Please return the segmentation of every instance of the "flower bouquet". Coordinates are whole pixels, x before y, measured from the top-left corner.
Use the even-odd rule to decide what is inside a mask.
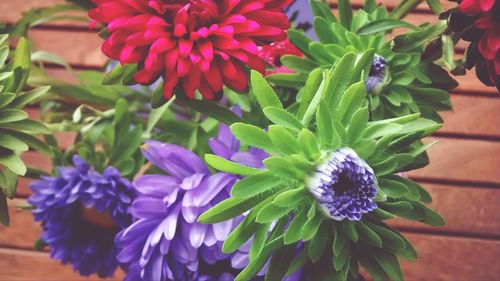
[[[82,276],[112,277],[118,269],[123,271],[125,280],[161,281],[178,280],[405,280],[398,259],[417,259],[417,252],[404,235],[391,226],[390,219],[399,217],[435,226],[445,225],[443,217],[425,205],[432,200],[428,191],[405,174],[430,164],[426,151],[436,143],[428,137],[442,127],[440,112],[452,109],[449,92],[459,84],[452,77],[475,67],[478,78],[487,86],[500,86],[500,1],[458,1],[457,7],[444,12],[437,0],[426,1],[439,19],[436,23],[412,24],[403,17],[424,1],[405,0],[391,10],[370,0],[356,6],[345,0],[336,1],[336,12],[324,1],[257,0],[73,0],[66,4],[28,12],[16,25],[4,27],[6,33],[0,39],[0,221],[8,226],[7,200],[15,195],[18,175],[34,178],[27,208],[43,230],[35,248],[48,248],[52,258],[70,266]],[[64,19],[67,11],[85,12],[90,20],[90,28],[101,30],[102,51],[110,60],[105,70],[82,71],[73,85],[45,72],[44,63],[56,63],[74,71],[56,55],[32,51],[27,31],[39,23]],[[19,155],[30,148],[50,156],[53,168],[50,174],[25,166]],[[471,42],[465,58],[458,58],[453,48],[461,38]],[[40,121],[31,121],[23,108],[35,103],[43,114]],[[54,137],[62,132],[71,137],[68,141]],[[8,42],[17,42],[15,50],[10,53]]]

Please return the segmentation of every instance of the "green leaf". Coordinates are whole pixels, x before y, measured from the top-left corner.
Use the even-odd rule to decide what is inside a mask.
[[[13,172],[9,169],[3,169],[3,170],[0,174],[0,193],[2,192],[1,190],[3,190],[4,194],[9,198],[14,198],[16,194],[18,180],[18,176]]]
[[[379,207],[384,210],[390,213],[398,215],[401,215],[410,211],[413,209],[412,205],[409,203],[404,201],[401,201],[397,202],[378,202]]]
[[[308,247],[308,254],[310,258],[310,260],[316,263],[320,258],[323,254],[326,248],[327,241],[330,234],[326,224],[322,224],[319,230],[317,235],[315,235],[309,243],[307,249]]]
[[[236,123],[230,126],[232,132],[234,136],[242,142],[248,145],[253,146],[267,150],[265,151],[273,150],[273,146],[271,141],[269,137],[266,132],[265,132],[260,128],[249,124],[241,123]]]
[[[240,117],[227,108],[220,106],[216,103],[211,101],[201,100],[184,100],[183,102],[191,108],[197,111],[213,118],[219,121],[228,125],[239,122],[244,121]]]
[[[344,93],[345,89],[351,85],[351,80],[354,74],[354,69],[355,63],[357,59],[357,55],[353,53],[347,53],[340,59],[336,66],[331,73],[327,80],[327,85],[325,89],[325,94],[324,98],[328,108],[337,108],[339,102]]]
[[[21,108],[30,103],[34,101],[44,95],[50,88],[50,86],[42,86],[44,87],[39,87],[22,94],[18,95],[16,99],[11,105],[12,108]]]
[[[210,154],[206,154],[204,158],[207,163],[212,167],[220,171],[238,175],[247,176],[254,175],[261,172],[262,170],[243,165],[226,159],[217,155]]]
[[[35,51],[31,56],[31,60],[34,62],[46,62],[64,67],[66,70],[71,71],[71,67],[70,66],[64,59],[57,55],[56,54],[44,51]]]
[[[11,102],[16,98],[16,95],[11,93],[4,93],[0,95],[0,109],[12,103]]]
[[[340,225],[343,233],[345,233],[348,238],[353,241],[356,242],[359,240],[359,235],[356,229],[355,224],[354,222],[348,221],[343,221]]]
[[[342,121],[342,125],[347,125],[356,111],[363,106],[365,99],[366,95],[365,88],[365,84],[363,80],[350,86],[345,92],[341,99],[335,117]]]
[[[380,178],[379,181],[379,186],[387,196],[395,198],[400,198],[406,195],[406,194],[410,192],[409,188],[403,183],[399,181],[387,178]]]
[[[51,134],[51,130],[43,124],[35,121],[33,120],[24,120],[6,123],[1,125],[4,128],[21,131],[27,133],[36,135],[39,134]],[[0,110],[0,114],[1,116],[1,112]],[[0,119],[0,123],[2,123],[1,121]]]
[[[325,146],[333,149],[338,147],[341,142],[340,138],[337,133],[334,129],[332,119],[328,109],[325,103],[321,102],[316,113],[317,132],[321,143]]]
[[[263,162],[266,168],[273,174],[277,176],[281,177],[285,179],[292,179],[294,178],[300,181],[303,177],[303,173],[297,169],[295,167],[290,161],[281,157],[276,156],[272,156],[264,160]]]
[[[305,128],[300,131],[298,138],[299,143],[303,151],[305,156],[310,160],[313,161],[317,160],[320,155],[320,152],[318,144],[316,140],[316,138],[312,132]]]
[[[288,245],[296,242],[300,240],[301,238],[302,229],[308,218],[307,217],[307,212],[305,208],[302,208],[299,213],[295,216],[289,225],[287,230],[285,233],[284,237],[284,241],[285,245]]]
[[[245,199],[241,199],[232,197],[222,201],[202,214],[198,218],[198,222],[205,224],[213,224],[228,220],[237,216],[245,212],[257,204],[260,200],[256,197]]]
[[[294,45],[304,53],[309,55],[309,45],[312,41],[309,37],[305,35],[303,31],[301,30],[290,29],[288,32],[288,37],[291,43]]]
[[[309,218],[302,228],[302,233],[301,231],[303,241],[308,241],[312,239],[317,233],[320,226],[323,220],[323,214],[319,213],[316,214],[316,215],[311,218]],[[313,204],[312,208],[316,207]]]
[[[304,58],[293,55],[283,55],[280,60],[283,65],[291,69],[295,70],[299,72],[308,73],[312,71],[317,67],[316,63],[307,58]]]
[[[255,276],[264,266],[272,252],[281,247],[283,243],[283,239],[274,239],[274,240],[266,244],[263,251],[259,257],[253,261],[250,262],[245,269],[236,276],[235,281],[244,281],[251,280],[253,276]]]
[[[264,248],[270,224],[256,224],[254,231],[255,229],[255,231],[249,253],[249,260],[252,261],[256,259],[260,254]]]
[[[348,125],[347,130],[350,144],[354,145],[360,138],[367,124],[369,116],[369,112],[367,107],[363,107],[363,108],[358,109],[353,115]]]
[[[416,29],[417,27],[407,22],[402,20],[392,19],[379,19],[381,20],[376,20],[368,23],[363,26],[357,30],[357,35],[370,35],[376,33],[384,33],[393,29],[398,28],[403,28]]]
[[[233,187],[231,191],[232,196],[236,198],[244,199],[249,198],[269,190],[278,185],[283,181],[280,177],[277,177],[267,172],[264,172],[257,174],[246,177],[236,183]]]
[[[0,129],[0,131],[4,134],[8,134],[16,138],[24,143],[28,146],[38,151],[47,155],[51,155],[53,153],[52,152],[49,146],[32,135],[21,132],[10,130],[4,129]],[[0,141],[1,144],[3,142],[1,141]],[[26,150],[22,150],[20,151],[24,151]]]
[[[370,229],[376,232],[382,240],[382,245],[386,248],[397,250],[404,250],[405,248],[405,242],[403,238],[396,232],[389,227],[385,226],[376,225],[376,224],[370,222],[366,222]]]
[[[14,86],[14,87],[11,91],[15,93],[19,93],[24,87],[28,78],[29,72],[31,65],[31,50],[29,41],[25,38],[21,37],[18,41],[14,54],[12,69],[16,72],[20,71],[20,75],[17,79],[17,74]]]
[[[300,187],[295,189],[289,190],[281,193],[274,199],[272,203],[277,206],[280,207],[287,207],[298,206],[302,200],[304,200],[307,196],[304,188]]]
[[[26,166],[17,154],[11,151],[2,150],[1,152],[0,150],[0,163],[15,173],[21,176],[24,176],[27,170]]]
[[[389,276],[391,280],[399,280],[404,281],[404,276],[401,270],[401,268],[397,259],[394,255],[388,253],[382,250],[374,250],[375,255],[374,256],[378,264],[381,266],[385,273]]]
[[[26,144],[17,138],[8,134],[3,130],[0,129],[0,146],[17,152],[23,152],[28,150],[30,148]]]
[[[23,120],[28,118],[28,114],[25,112],[21,110],[13,109],[6,109],[4,110],[0,110],[0,124],[4,124],[18,121]]]
[[[421,222],[434,226],[445,226],[446,222],[443,217],[433,210],[420,203],[414,203],[418,205],[419,205],[422,210],[423,208],[425,218],[421,221]]]
[[[314,17],[314,25],[313,23],[314,30],[320,42],[324,44],[329,44],[336,43],[336,37],[332,30],[331,31],[330,23],[328,20],[322,17]]]
[[[440,0],[426,0],[427,3],[433,12],[434,14],[439,15],[442,13],[442,7],[440,2],[438,1]]]
[[[349,0],[338,0],[339,20],[342,25],[348,30],[350,30],[351,26],[352,18],[353,14],[352,12],[352,8]]]
[[[301,151],[301,150],[296,138],[287,130],[280,126],[275,125],[271,125],[268,129],[268,135],[271,140],[272,144],[278,149],[286,155],[296,154]]]
[[[312,71],[309,75],[302,91],[302,94],[300,99],[300,103],[297,115],[298,118],[303,118],[305,113],[319,88],[323,80],[323,75],[322,70],[318,68]]]
[[[288,245],[290,246],[285,246],[278,249],[273,254],[270,260],[269,266],[266,272],[265,281],[281,281],[284,277],[296,254],[296,245]]]
[[[263,109],[269,106],[275,106],[273,107],[283,108],[283,106],[277,95],[273,89],[265,79],[258,71],[252,70],[250,79],[252,88],[252,92],[253,92],[261,108]]]
[[[274,221],[276,221],[289,213],[293,208],[293,206],[289,207],[279,207],[271,203],[264,207],[259,211],[257,215],[256,222],[261,223],[270,223]]]
[[[120,83],[123,76],[127,68],[133,68],[133,65],[128,64],[126,65],[117,64],[112,70],[105,74],[105,75],[102,82],[103,85],[111,85]]]
[[[6,197],[2,191],[1,189],[0,191],[0,223],[7,227],[10,225],[10,220],[8,210],[7,198]]]
[[[322,17],[326,19],[330,22],[336,22],[336,18],[335,17],[332,13],[329,4],[320,0],[311,0],[310,2],[312,11],[313,11],[314,16],[318,17]]]
[[[382,241],[379,235],[370,228],[364,223],[360,221],[357,225],[357,230],[359,234],[360,239],[366,243],[373,246],[380,248],[382,247]]]
[[[292,114],[283,109],[279,107],[268,106],[263,109],[263,111],[266,117],[275,124],[296,131],[300,131],[303,127],[302,123]]]

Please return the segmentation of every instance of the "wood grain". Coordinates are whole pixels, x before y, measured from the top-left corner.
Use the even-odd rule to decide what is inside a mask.
[[[33,40],[36,50],[50,52],[58,55],[68,63],[72,65],[94,67],[103,67],[107,60],[106,56],[101,52],[100,46],[104,40],[98,36],[96,32],[82,31],[49,30],[37,29],[33,29],[28,32],[28,37]]]
[[[75,273],[69,265],[62,266],[58,261],[50,259],[48,253],[14,249],[10,249],[0,248],[0,280],[11,281],[70,281],[94,281],[103,280],[94,275],[87,277],[82,277]],[[122,280],[124,275],[122,271],[118,270],[114,278],[106,279],[111,281],[116,280]]]
[[[491,137],[500,137],[500,116],[499,112],[500,106],[500,95],[489,97],[469,95],[471,96],[457,95],[452,94],[451,99],[454,110],[440,113],[444,119],[444,126],[439,132],[455,134],[484,136]]]
[[[41,229],[40,224],[34,221],[30,210],[18,210],[19,207],[27,205],[27,200],[16,199],[8,201],[11,226],[7,227],[0,225],[0,246],[5,247],[9,247],[32,250],[36,241],[41,233]]]
[[[496,240],[490,240],[463,238],[415,234],[406,235],[416,248],[419,255],[419,259],[411,262],[403,261],[402,264],[407,281],[490,281],[497,280],[500,275],[500,267],[497,262],[500,255],[500,241]]]
[[[500,199],[500,189],[496,189],[473,187],[462,187],[449,185],[433,184],[425,184],[424,182],[423,186],[429,191],[433,198],[433,202],[428,205],[433,208],[446,219],[447,225],[443,227],[435,227],[424,224],[403,219],[395,219],[388,222],[393,226],[408,229],[450,233],[465,235],[476,235],[500,238],[500,211],[498,207],[498,203]]]
[[[449,180],[467,182],[483,182],[495,184],[500,188],[500,175],[499,171],[500,163],[500,142],[475,140],[444,138],[434,138],[440,141],[429,150],[430,165],[422,169],[410,172],[410,176],[424,178]]]
[[[488,281],[497,280],[500,270],[496,261],[500,254],[500,241],[427,235],[417,234],[406,234],[419,253],[419,260],[409,262],[404,260],[402,264],[407,281],[421,281],[425,280],[442,281]],[[62,266],[56,261],[50,260],[47,253],[13,249],[0,249],[0,280],[19,281],[35,280],[42,281],[83,280],[97,280],[95,276],[88,278],[83,278],[74,273],[69,266]],[[123,273],[118,272],[114,280],[120,280]]]

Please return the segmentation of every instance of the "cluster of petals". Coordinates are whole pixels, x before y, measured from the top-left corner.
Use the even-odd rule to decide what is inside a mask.
[[[218,96],[224,85],[239,92],[247,91],[248,84],[248,67],[264,73],[265,65],[258,55],[258,46],[269,44],[273,42],[286,39],[286,31],[290,26],[289,20],[283,10],[292,0],[93,0],[97,7],[89,11],[89,15],[94,21],[106,25],[109,36],[101,47],[104,54],[122,64],[138,64],[138,70],[135,75],[136,83],[149,84],[163,77],[163,93],[165,98],[171,98],[178,86],[188,98],[194,98],[197,89],[205,99],[212,99]]]
[[[462,0],[460,4],[459,8],[462,13],[477,17],[474,23],[475,27],[482,31],[478,34],[482,34],[477,46],[479,52],[486,61],[486,70],[488,74],[488,85],[497,85],[500,89],[500,1],[494,0]]]

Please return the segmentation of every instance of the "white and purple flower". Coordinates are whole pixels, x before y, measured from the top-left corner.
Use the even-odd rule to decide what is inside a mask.
[[[377,182],[374,172],[370,166],[363,160],[352,149],[344,147],[337,150],[331,154],[327,162],[318,167],[316,171],[309,181],[308,188],[325,214],[330,218],[334,220],[341,221],[345,219],[353,221],[361,220],[362,214],[372,211],[378,207],[373,201],[377,193]]]

